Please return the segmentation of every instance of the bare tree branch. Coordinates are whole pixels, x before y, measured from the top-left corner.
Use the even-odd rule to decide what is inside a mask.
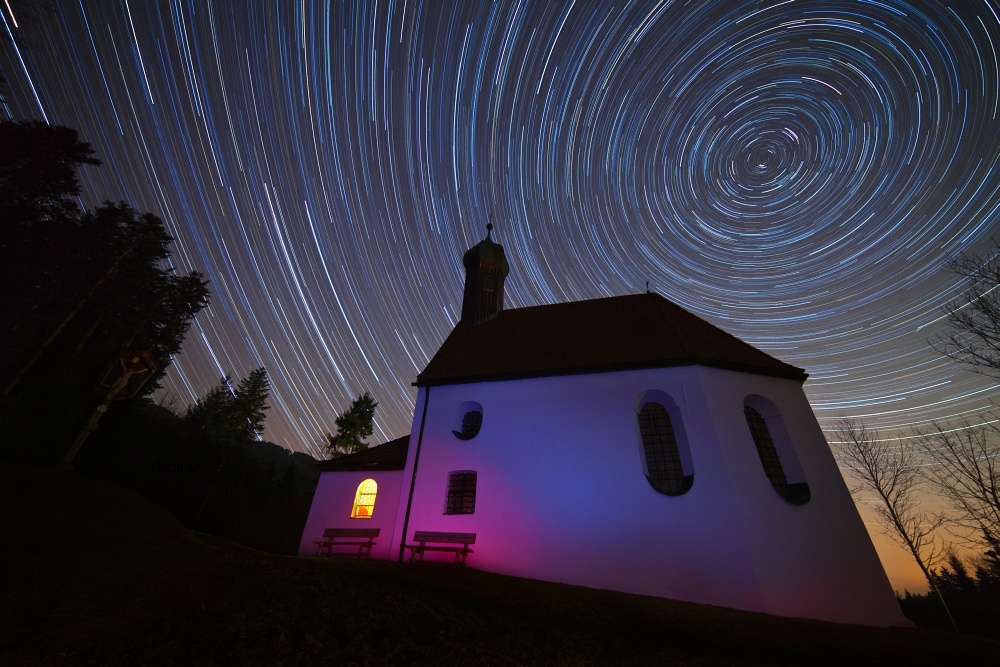
[[[951,329],[929,341],[933,348],[942,354],[967,366],[969,370],[1000,380],[1000,245],[996,244],[989,256],[962,254],[948,263],[950,270],[965,279],[965,289],[961,296],[944,306],[945,319]]]
[[[957,428],[947,429],[936,423],[931,429],[918,433],[915,440],[927,464],[924,468],[925,476],[932,486],[950,505],[954,523],[967,531],[976,542],[984,542],[992,550],[1000,550],[1000,431],[997,420],[981,415],[979,424],[963,420]]]
[[[947,558],[947,551],[936,533],[945,519],[926,511],[921,506],[923,476],[920,459],[916,452],[908,443],[881,439],[877,431],[870,429],[861,421],[843,418],[834,426],[838,441],[833,443],[841,463],[848,468],[853,479],[852,494],[858,502],[864,502],[867,496],[875,496],[875,502],[870,505],[879,520],[882,531],[911,554],[944,608],[954,628],[955,623],[940,591],[932,570]]]

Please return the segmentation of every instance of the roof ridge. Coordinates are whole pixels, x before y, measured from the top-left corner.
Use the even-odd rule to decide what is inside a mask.
[[[676,308],[687,314],[692,316],[699,320],[704,321],[696,315],[681,308],[669,300],[655,292],[648,293],[655,298],[653,303],[656,303],[656,313],[661,317],[663,322],[675,336],[679,345],[684,353],[696,357],[698,356],[686,343],[678,328],[673,320],[666,311],[672,308]]]
[[[417,385],[509,378],[603,372],[626,369],[694,365],[725,368],[804,381],[807,376],[803,370],[776,358],[655,292],[649,292],[533,306],[506,310],[489,322],[476,326],[458,324],[416,379]]]

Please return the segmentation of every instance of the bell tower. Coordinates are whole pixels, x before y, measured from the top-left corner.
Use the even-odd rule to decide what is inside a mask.
[[[466,274],[461,322],[474,326],[485,323],[497,317],[503,308],[504,292],[504,281],[509,272],[509,267],[502,246],[491,239],[493,224],[487,224],[487,237],[467,251],[463,258]]]

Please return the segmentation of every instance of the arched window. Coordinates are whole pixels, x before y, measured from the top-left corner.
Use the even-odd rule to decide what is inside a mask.
[[[751,396],[745,400],[744,413],[752,438],[765,473],[775,491],[788,502],[798,505],[803,505],[809,501],[811,494],[808,484],[804,481],[790,482],[782,461],[782,452],[786,457],[793,470],[798,470],[798,465],[790,439],[787,434],[782,418],[773,404],[759,396]],[[801,477],[801,471],[796,476]]]
[[[367,519],[371,518],[373,511],[377,493],[377,483],[372,479],[365,479],[358,487],[355,500],[351,514],[351,518]]]
[[[685,493],[693,486],[694,472],[685,473],[685,468],[691,472],[690,458],[685,441],[679,441],[677,428],[681,426],[679,414],[673,401],[666,395],[656,392],[661,395],[655,396],[674,409],[668,409],[663,403],[651,400],[642,404],[638,412],[638,425],[643,448],[646,477],[652,487],[660,493],[671,496],[677,496]]]

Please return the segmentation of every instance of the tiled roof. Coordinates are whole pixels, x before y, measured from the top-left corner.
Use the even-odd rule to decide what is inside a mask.
[[[456,384],[473,382],[686,365],[704,365],[805,381],[805,371],[770,356],[656,294],[648,293],[501,311],[497,319],[475,326],[459,323],[417,379],[417,386]]]
[[[340,470],[338,471],[402,470],[405,466],[410,435],[406,435],[381,445],[373,446],[362,452],[320,462],[319,466],[323,471]]]

